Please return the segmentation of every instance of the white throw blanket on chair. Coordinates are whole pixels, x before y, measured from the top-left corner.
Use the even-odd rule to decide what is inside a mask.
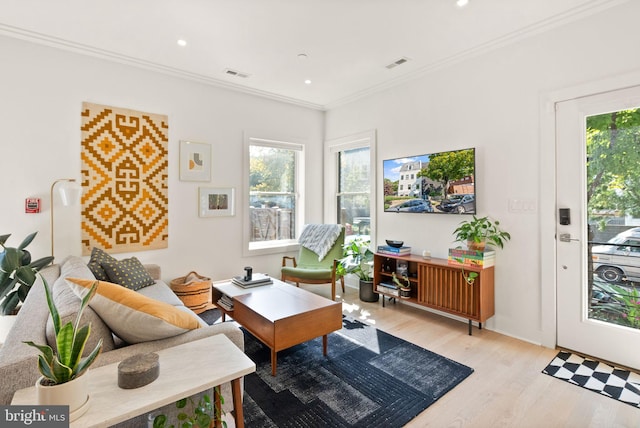
[[[307,224],[304,228],[299,239],[299,244],[319,255],[318,261],[322,261],[335,243],[341,232],[342,226],[338,224]]]

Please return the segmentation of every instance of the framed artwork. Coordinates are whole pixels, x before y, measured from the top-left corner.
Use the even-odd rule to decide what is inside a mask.
[[[231,216],[235,215],[234,208],[234,188],[219,188],[199,187],[199,217]]]
[[[180,141],[180,181],[210,181],[211,177],[211,144],[199,143],[187,141]]]

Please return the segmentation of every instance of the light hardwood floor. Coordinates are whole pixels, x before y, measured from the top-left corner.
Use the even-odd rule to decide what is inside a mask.
[[[594,427],[640,427],[640,409],[540,373],[556,354],[556,350],[545,348],[484,329],[479,331],[474,325],[473,336],[468,335],[467,323],[455,320],[400,303],[388,304],[383,309],[381,304],[360,302],[357,289],[347,287],[344,296],[338,285],[336,300],[343,300],[343,313],[370,324],[377,328],[473,368],[474,373],[409,423],[406,427],[477,427],[481,428],[506,427]],[[301,285],[305,289],[330,298],[330,285]],[[630,352],[639,352],[638,347],[630,347]]]

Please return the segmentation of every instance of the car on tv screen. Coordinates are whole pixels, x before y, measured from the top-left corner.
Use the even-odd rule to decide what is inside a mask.
[[[444,212],[454,212],[459,214],[468,213],[475,213],[475,196],[471,194],[456,194],[450,195],[447,199],[443,200],[436,208]]]

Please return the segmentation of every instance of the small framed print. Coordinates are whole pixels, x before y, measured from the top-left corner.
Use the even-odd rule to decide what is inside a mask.
[[[199,143],[187,141],[180,141],[180,181],[210,181],[211,177],[211,144]]]
[[[219,188],[199,187],[199,217],[231,216],[235,215],[234,208],[234,188]]]

